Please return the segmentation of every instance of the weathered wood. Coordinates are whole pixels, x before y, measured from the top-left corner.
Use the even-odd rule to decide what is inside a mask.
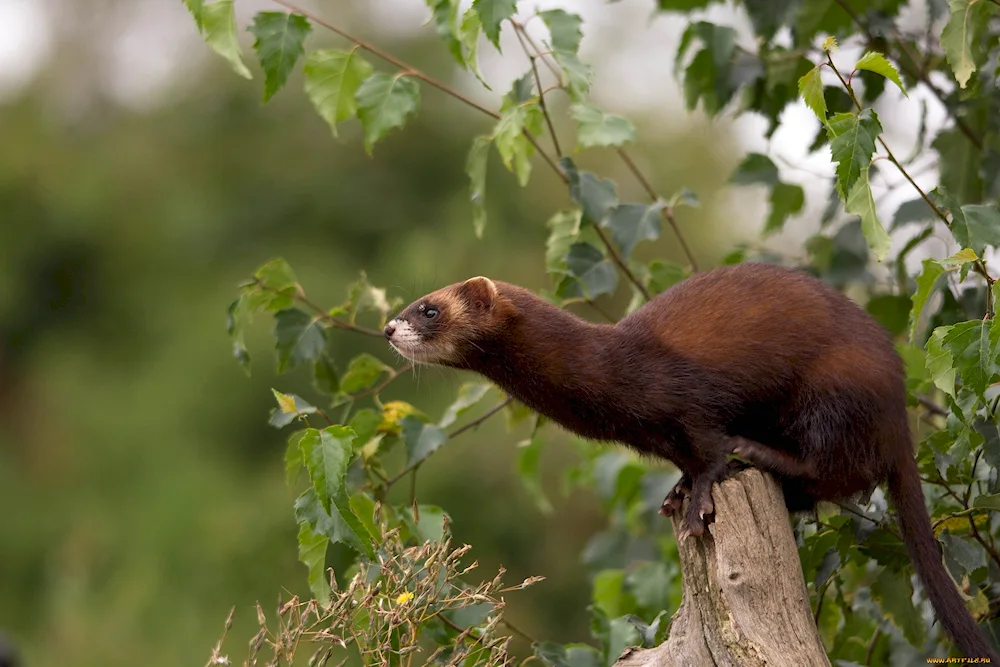
[[[702,538],[689,537],[679,548],[682,572],[683,596],[681,606],[673,617],[669,637],[657,648],[625,652],[615,667],[663,667],[667,666],[734,667],[830,667],[813,619],[797,550],[781,490],[770,476],[749,468],[713,488],[715,520]],[[675,534],[679,532],[679,518],[673,518]]]

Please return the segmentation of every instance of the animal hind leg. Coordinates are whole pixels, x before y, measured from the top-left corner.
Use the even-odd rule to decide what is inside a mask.
[[[785,478],[805,480],[815,480],[816,472],[811,462],[797,458],[788,453],[742,437],[733,437],[731,440],[734,446],[733,453],[761,469]]]

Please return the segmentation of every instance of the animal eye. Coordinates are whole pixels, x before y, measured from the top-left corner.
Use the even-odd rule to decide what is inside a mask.
[[[424,315],[428,318],[431,319],[435,318],[438,314],[438,310],[434,308],[428,308],[424,311]]]

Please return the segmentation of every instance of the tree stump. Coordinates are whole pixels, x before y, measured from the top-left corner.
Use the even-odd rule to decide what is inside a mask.
[[[615,667],[765,667],[829,667],[829,661],[814,622],[789,517],[780,488],[770,476],[752,467],[713,487],[715,520],[701,538],[690,537],[679,545],[683,588],[682,604],[674,616],[667,641],[654,649],[631,649],[620,657]],[[679,533],[679,516],[673,519],[675,534]]]

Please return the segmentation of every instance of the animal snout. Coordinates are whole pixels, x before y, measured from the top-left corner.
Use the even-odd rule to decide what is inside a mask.
[[[384,330],[384,334],[387,339],[391,339],[396,330],[396,325],[394,322],[390,322],[385,326]]]

